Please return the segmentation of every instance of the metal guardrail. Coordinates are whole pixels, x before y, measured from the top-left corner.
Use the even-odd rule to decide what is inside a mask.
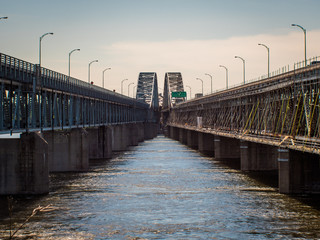
[[[58,72],[48,69],[41,67],[40,82],[42,88],[52,89],[69,93],[83,95],[89,97],[97,98],[110,101],[116,102],[120,104],[134,105],[137,107],[148,108],[148,105],[142,102],[137,100],[103,88],[98,86],[92,85],[86,82],[79,79],[73,78]],[[0,77],[11,80],[15,82],[26,83],[32,84],[35,78],[39,77],[39,65],[35,64],[1,53],[0,54],[1,64],[0,73]]]

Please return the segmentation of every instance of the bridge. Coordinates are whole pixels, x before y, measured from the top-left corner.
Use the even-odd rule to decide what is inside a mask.
[[[234,160],[240,161],[241,171],[276,171],[279,179],[279,192],[284,193],[291,193],[320,192],[320,106],[319,102],[320,86],[320,65],[318,61],[310,61],[305,68],[297,64],[293,70],[264,79],[221,91],[202,97],[173,105],[169,108],[163,110],[163,117],[167,135],[172,138],[200,151],[213,156],[217,159],[229,161]]]
[[[158,115],[158,89],[156,75],[152,73],[151,82],[148,74],[142,74],[137,87],[137,100],[65,75],[19,59],[0,53],[0,137],[0,194],[38,194],[49,192],[49,172],[78,171],[88,171],[89,159],[111,158],[112,152],[125,150],[127,146],[136,145],[143,140],[152,138],[157,135],[159,119]],[[3,138],[6,133],[17,137]]]

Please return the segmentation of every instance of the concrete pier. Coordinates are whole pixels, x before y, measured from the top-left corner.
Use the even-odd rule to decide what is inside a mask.
[[[89,166],[89,153],[88,132],[83,129],[67,129],[69,130],[55,131],[48,131],[43,133],[44,137],[48,143],[48,150],[49,172],[60,172],[87,171]]]
[[[241,170],[246,171],[267,171],[276,170],[278,169],[277,158],[278,151],[277,147],[274,146],[261,144],[252,142],[244,141],[240,141],[241,168]]]
[[[224,137],[215,135],[214,138],[214,146],[215,158],[218,159],[225,160],[236,159],[240,159],[240,141],[237,139]]]
[[[187,144],[187,132],[188,130],[181,128],[179,128],[179,141],[184,144]]]
[[[49,183],[48,160],[48,145],[45,139],[40,135],[42,134],[34,132],[32,133],[23,133],[19,139],[0,139],[0,195],[19,194],[43,194],[49,192]]]
[[[87,128],[86,130],[88,133],[89,153],[89,159],[107,159],[112,157],[112,133],[110,128],[106,126],[101,126],[99,127]]]
[[[214,135],[200,132],[198,132],[198,149],[200,152],[205,154],[209,156],[214,156]]]
[[[189,146],[189,147],[194,149],[198,149],[198,132],[190,130],[187,130],[187,146]]]
[[[319,156],[315,154],[305,153],[283,148],[279,148],[278,151],[279,180],[279,192],[282,193],[290,193],[290,194],[310,192],[311,193],[320,193],[320,161]]]

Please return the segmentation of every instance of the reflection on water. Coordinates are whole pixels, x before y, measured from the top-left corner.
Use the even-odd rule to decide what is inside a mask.
[[[51,174],[51,189],[50,194],[40,197],[16,200],[16,204],[20,206],[20,210],[16,210],[13,217],[15,223],[20,222],[38,205],[44,206],[50,204],[57,208],[55,211],[37,215],[17,235],[22,239],[241,239],[320,238],[320,213],[317,209],[288,196],[279,194],[276,189],[262,184],[237,170],[231,169],[210,158],[204,157],[196,151],[192,150],[176,141],[159,136],[158,138],[145,142],[119,155],[111,160],[94,163],[90,172],[83,173]],[[8,235],[9,223],[7,219],[0,222],[0,236],[4,237]]]

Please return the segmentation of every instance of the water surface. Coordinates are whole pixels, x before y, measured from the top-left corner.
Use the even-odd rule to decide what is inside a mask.
[[[57,210],[36,215],[17,235],[20,239],[295,239],[311,239],[320,238],[320,211],[291,197],[278,193],[277,189],[264,185],[237,170],[232,169],[185,146],[173,140],[160,136],[152,140],[147,141],[122,153],[110,160],[95,162],[88,173],[51,174],[51,193],[41,197],[15,200],[16,207],[14,213],[13,220],[16,226],[39,205],[44,206],[52,204]],[[8,235],[9,220],[0,220],[0,236],[4,237]]]

